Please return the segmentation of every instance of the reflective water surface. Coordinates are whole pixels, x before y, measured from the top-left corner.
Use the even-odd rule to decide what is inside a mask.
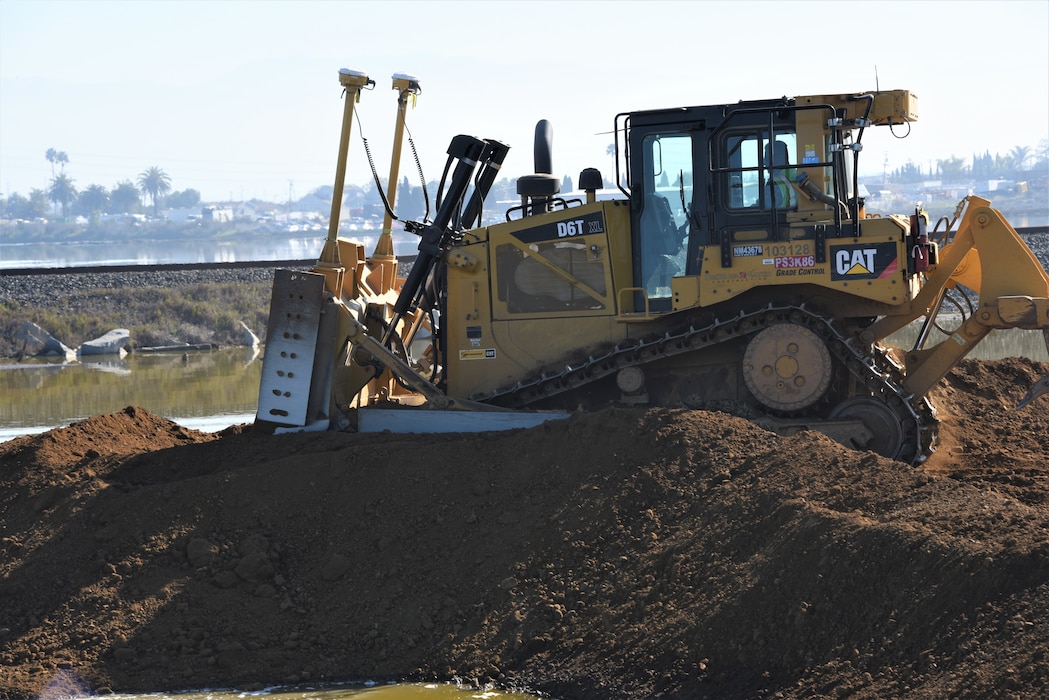
[[[0,440],[42,431],[93,416],[117,412],[130,405],[138,406],[194,429],[216,431],[235,424],[253,422],[257,405],[259,381],[261,376],[261,352],[257,349],[241,349],[207,352],[131,354],[122,359],[115,356],[85,357],[79,362],[69,364],[45,360],[28,360],[23,363],[0,365]]]
[[[198,263],[225,263],[249,261],[296,260],[316,259],[322,250],[326,231],[312,231],[307,235],[291,235],[286,238],[266,237],[238,237],[234,239],[185,239],[162,241],[140,238],[123,241],[70,241],[57,245],[53,243],[0,243],[0,269],[20,268],[65,267],[97,265],[144,265]],[[397,232],[394,236],[394,247],[396,255],[410,255],[416,253],[418,239],[409,233]],[[342,235],[361,242],[369,252],[374,246],[377,236],[377,231],[344,231]]]
[[[51,243],[0,244],[0,269],[8,268],[69,267],[87,265],[146,265],[176,263],[217,263],[250,260],[286,260],[315,258],[323,246],[323,234],[308,237],[292,238],[281,241],[264,240],[256,241],[239,239],[235,241],[223,242],[211,240],[184,240],[160,242],[147,239],[135,239],[117,242],[69,242],[58,245]]]

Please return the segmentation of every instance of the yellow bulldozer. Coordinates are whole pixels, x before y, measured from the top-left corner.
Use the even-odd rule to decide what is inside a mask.
[[[551,126],[539,121],[534,146],[534,173],[517,178],[518,201],[495,217],[485,215],[485,200],[510,149],[499,141],[458,134],[451,141],[433,216],[401,224],[418,238],[418,253],[406,275],[400,277],[391,237],[406,106],[420,91],[418,80],[402,73],[392,76],[399,104],[384,228],[370,257],[359,242],[339,236],[339,214],[355,105],[374,81],[361,71],[340,71],[345,103],[331,220],[323,251],[312,271],[279,270],[275,275],[256,423],[285,430],[347,429],[433,432],[483,430],[532,425],[570,412],[616,405],[709,408],[731,411],[783,434],[816,429],[847,445],[918,465],[935,449],[938,422],[928,392],[993,329],[1041,329],[1049,347],[1049,276],[1011,225],[987,201],[971,195],[933,225],[920,207],[902,215],[870,215],[859,192],[857,164],[866,128],[908,129],[917,118],[917,97],[906,90],[809,96],[621,113],[614,118],[616,169],[611,197],[598,170],[582,170],[575,199],[560,193],[561,179],[552,174]],[[888,336],[913,323],[920,327],[913,347],[897,351],[883,343]],[[1044,379],[1031,389],[1024,404],[1049,387]],[[952,328],[935,344],[933,328]]]

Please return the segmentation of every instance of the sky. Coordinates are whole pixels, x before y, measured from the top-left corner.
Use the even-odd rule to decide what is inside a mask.
[[[860,174],[877,175],[911,162],[927,168],[940,159],[1039,147],[1049,139],[1049,1],[885,0],[767,2],[588,0],[475,2],[216,0],[0,0],[0,193],[46,189],[53,174],[45,154],[50,147],[67,154],[66,172],[79,190],[97,183],[109,189],[155,166],[169,174],[172,190],[197,189],[206,202],[296,199],[334,181],[343,105],[338,70],[345,67],[365,72],[376,84],[360,96],[345,181],[364,185],[372,179],[361,135],[366,138],[380,178],[388,177],[396,111],[395,72],[415,75],[423,89],[406,119],[427,181],[439,179],[451,138],[459,133],[495,139],[512,147],[501,173],[513,177],[533,172],[533,133],[539,119],[552,122],[554,174],[575,179],[583,168],[595,167],[613,181],[614,160],[608,155],[615,115],[627,111],[793,96],[905,89],[918,95],[919,119],[907,130],[867,129]],[[417,186],[419,176],[406,140],[399,174]]]

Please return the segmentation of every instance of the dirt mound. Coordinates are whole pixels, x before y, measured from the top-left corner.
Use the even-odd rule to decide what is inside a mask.
[[[1021,413],[1010,409],[1049,365],[1010,360],[962,363],[939,390],[943,447],[922,469],[846,449],[813,432],[782,439],[728,414],[670,409],[614,409],[509,433],[423,436],[324,433],[270,436],[242,426],[216,436],[189,431],[135,408],[0,446],[0,611],[0,694],[30,696],[53,683],[80,690],[150,691],[363,679],[489,679],[566,698],[649,697],[1035,697],[1049,689],[1049,464],[1049,416],[1044,398]]]

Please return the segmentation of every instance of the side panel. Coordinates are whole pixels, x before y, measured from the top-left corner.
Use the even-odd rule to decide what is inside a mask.
[[[453,251],[448,269],[448,309],[446,317],[448,395],[464,398],[518,382],[532,375],[543,366],[616,339],[627,330],[617,320],[617,280],[630,280],[629,207],[622,201],[606,201],[488,227],[484,236]]]
[[[489,252],[492,281],[492,319],[511,320],[567,315],[574,317],[606,316],[616,312],[607,222],[602,207],[579,207],[567,211],[523,220],[531,227],[508,229],[490,229]]]
[[[821,242],[810,236],[804,228],[794,229],[781,241],[769,241],[765,231],[737,232],[736,239],[728,249],[733,261],[730,267],[721,266],[724,245],[706,246],[701,274],[696,282],[679,281],[675,288],[675,311],[695,306],[708,307],[733,298],[754,288],[804,284],[820,286],[867,300],[898,306],[908,303],[913,295],[912,278],[907,269],[907,253],[901,226],[891,219],[873,219],[862,222],[862,237],[833,238],[823,241],[822,255],[816,249]]]

